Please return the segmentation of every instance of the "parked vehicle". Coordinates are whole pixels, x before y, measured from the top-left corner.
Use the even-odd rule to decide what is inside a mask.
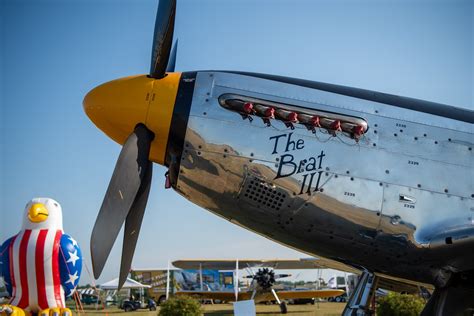
[[[328,298],[328,302],[347,302],[348,298],[346,293],[345,293],[341,295],[336,297],[332,297]]]
[[[101,304],[101,301],[97,295],[82,294],[81,297],[81,303],[85,304],[86,305],[97,304]]]
[[[151,311],[156,311],[157,306],[155,301],[151,299],[150,298],[146,304],[141,302],[137,300],[133,301],[129,300],[124,300],[121,305],[120,308],[127,312],[135,311],[139,309],[147,309]]]

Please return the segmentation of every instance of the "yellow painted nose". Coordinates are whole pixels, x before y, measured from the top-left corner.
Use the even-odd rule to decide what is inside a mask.
[[[122,78],[100,85],[89,92],[84,99],[83,106],[86,113],[96,126],[112,139],[120,144],[124,144],[127,138],[133,131],[137,124],[142,123],[156,135],[151,145],[149,160],[164,164],[169,132],[181,73],[169,73],[164,78],[157,80],[149,78],[145,75]]]
[[[28,217],[31,222],[38,223],[45,221],[48,217],[49,213],[47,209],[44,204],[40,203],[34,203],[30,208],[28,213]]]
[[[151,93],[153,89],[153,80],[144,76],[135,76],[115,80],[103,84],[95,88],[88,93],[84,99],[83,106],[86,113],[96,126],[111,138],[122,145],[138,123],[144,123],[145,125]]]

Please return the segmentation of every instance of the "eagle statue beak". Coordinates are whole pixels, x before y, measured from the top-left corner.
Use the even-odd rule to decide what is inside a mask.
[[[38,203],[34,203],[30,208],[28,213],[28,217],[31,222],[38,223],[45,221],[48,217],[49,213],[47,209],[44,204]]]

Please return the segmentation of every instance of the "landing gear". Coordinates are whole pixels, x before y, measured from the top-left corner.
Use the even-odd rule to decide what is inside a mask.
[[[280,307],[280,310],[282,314],[286,314],[287,312],[287,307],[286,302],[280,300],[277,294],[273,288],[272,287],[271,291],[273,295]]]
[[[341,316],[359,316],[372,315],[374,314],[370,307],[376,291],[378,282],[378,277],[369,271],[365,270],[360,277],[356,287],[352,293]]]
[[[427,316],[432,315],[455,316],[474,315],[474,271],[471,271],[453,275],[447,285],[442,288],[436,288],[421,314],[421,316]]]

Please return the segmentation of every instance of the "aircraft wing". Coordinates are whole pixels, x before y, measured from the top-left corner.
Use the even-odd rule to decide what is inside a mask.
[[[405,292],[411,294],[416,294],[420,293],[420,287],[423,287],[432,292],[434,291],[434,286],[430,284],[427,284],[409,280],[397,278],[392,277],[387,275],[376,273],[379,278],[378,287],[387,290],[398,292]]]
[[[260,267],[270,267],[274,269],[280,269],[284,270],[295,269],[322,269],[327,268],[326,264],[319,258],[304,258],[302,259],[275,259],[271,260],[249,259],[238,260],[238,268],[240,269]],[[196,260],[182,260],[174,261],[173,265],[178,268],[187,270],[191,269],[196,270],[200,269],[223,270],[235,270],[237,260],[220,260],[198,259]],[[342,266],[334,269],[346,271],[352,269],[355,273],[357,270],[343,264],[335,262],[335,265],[340,265]],[[343,265],[346,270],[340,269]]]
[[[434,286],[430,284],[422,283],[410,280],[405,279],[397,278],[381,273],[374,273],[379,277],[379,281],[378,286],[383,289],[398,292],[404,292],[412,294],[420,293],[420,287],[424,287],[432,292],[434,290]],[[353,267],[339,262],[334,260],[319,257],[314,259],[318,265],[324,268],[337,270],[360,275],[362,271]]]
[[[331,289],[326,290],[298,290],[280,291],[276,291],[277,295],[278,295],[279,299],[283,300],[292,299],[302,299],[321,298],[336,297],[346,292],[342,290]],[[271,301],[276,300],[271,292],[267,291],[259,294],[258,299],[260,301]]]
[[[309,298],[322,298],[335,297],[343,294],[346,291],[334,289],[325,289],[323,290],[301,290],[281,291],[277,291],[277,294],[280,299],[288,299]]]
[[[235,293],[228,291],[179,291],[174,294],[181,296],[185,295],[201,299],[208,299],[226,301],[235,301]],[[251,292],[238,292],[238,300],[249,300],[251,296]]]
[[[342,290],[325,289],[327,290],[303,290],[281,291],[277,291],[277,296],[281,299],[314,298],[323,298],[339,296],[345,292]],[[175,294],[181,296],[185,295],[202,299],[215,299],[225,301],[235,301],[235,293],[228,291],[179,291]],[[238,300],[250,300],[252,292],[239,292],[238,296]],[[259,294],[259,300],[275,300],[271,292]]]
[[[379,277],[379,281],[378,286],[383,289],[398,292],[404,292],[412,294],[420,293],[420,287],[424,287],[432,292],[434,290],[434,286],[430,284],[422,283],[410,280],[405,279],[397,278],[381,273],[374,273]],[[318,265],[324,268],[333,269],[337,270],[356,274],[360,275],[362,271],[353,267],[330,259],[322,258],[316,258]]]

